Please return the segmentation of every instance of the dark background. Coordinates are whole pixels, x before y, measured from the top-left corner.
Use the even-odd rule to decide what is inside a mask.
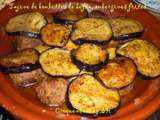
[[[0,106],[0,120],[16,120],[12,115],[2,108]],[[160,120],[160,109],[158,110],[148,118],[145,120]]]

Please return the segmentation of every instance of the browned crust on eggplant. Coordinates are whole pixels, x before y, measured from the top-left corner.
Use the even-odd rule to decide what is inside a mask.
[[[89,43],[104,44],[108,42],[112,36],[112,31],[110,26],[108,22],[102,19],[96,18],[87,18],[80,20],[76,22],[73,26],[73,30],[71,34],[71,39],[74,43],[78,44]]]
[[[54,24],[55,23],[51,24],[48,24],[42,28],[41,33],[41,40],[46,44],[50,46],[55,46],[62,47],[66,45],[68,41],[70,33],[70,30],[65,26],[58,24]]]
[[[79,74],[80,73],[80,69],[75,65],[72,62],[71,58],[70,51],[66,50],[67,49],[57,48],[52,48],[54,49],[50,49],[45,51],[40,55],[39,59],[39,63],[40,63],[43,70],[50,75],[56,77],[62,77],[66,78],[74,76]]]
[[[6,30],[8,33],[21,32],[39,33],[41,28],[46,24],[46,21],[44,17],[41,13],[37,12],[29,12],[31,13],[27,13],[21,14],[10,19],[7,24],[6,26]]]
[[[118,18],[113,18],[108,20],[108,21],[110,24],[112,28],[113,34],[113,39],[118,40],[123,40],[131,38],[140,37],[142,34],[144,30],[144,28],[142,24],[138,21],[134,19],[122,17]]]
[[[16,67],[27,64],[36,64],[38,60],[39,54],[36,50],[32,49],[27,49],[22,51],[21,51],[10,54],[3,56],[0,57],[0,65],[7,68],[12,67]]]
[[[123,56],[131,58],[133,60],[137,67],[138,71],[139,72],[144,75],[144,76],[153,78],[154,77],[158,77],[160,74],[160,52],[159,48],[158,48],[153,44],[147,41],[139,39],[135,39],[133,40],[128,42],[122,45],[121,44],[117,50],[117,53]]]
[[[96,71],[100,69],[105,65],[108,63],[108,52],[100,47],[101,46],[98,46],[94,44],[91,44],[87,43],[82,45],[78,48],[79,49],[73,50],[72,49],[71,56],[73,63],[74,63],[81,69],[83,69],[89,71]]]
[[[76,111],[74,113],[89,117],[106,116],[110,115],[116,112],[116,111],[119,106],[120,98],[118,92],[114,91],[115,90],[108,89],[101,85],[92,75],[86,74],[82,74],[70,82],[70,83],[67,90],[66,99],[66,103],[69,109]],[[99,100],[101,100],[101,103],[99,103]]]
[[[133,61],[128,58],[120,57],[109,61],[109,63],[105,67],[100,70],[96,72],[96,76],[103,82],[106,87],[110,88],[114,88],[119,89],[128,85],[132,83],[135,78],[137,72],[136,67],[136,66]]]

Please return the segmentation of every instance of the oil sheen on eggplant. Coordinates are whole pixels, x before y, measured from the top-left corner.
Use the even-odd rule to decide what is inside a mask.
[[[108,63],[108,52],[100,47],[100,46],[94,44],[88,43],[86,43],[82,45],[78,48],[79,49],[73,50],[72,49],[71,56],[73,63],[74,63],[81,69],[83,69],[87,71],[96,71],[100,69],[105,65]]]
[[[36,50],[32,49],[27,49],[25,50],[13,53],[3,56],[0,57],[0,71],[4,73],[18,73],[31,71],[40,67],[39,63],[38,62],[39,53]]]
[[[83,116],[87,116],[96,117],[100,115],[104,115],[105,116],[113,114],[118,108],[120,101],[120,97],[117,91],[110,89],[108,89],[101,85],[101,83],[91,75],[87,74],[82,74],[75,79],[70,82],[69,86],[68,86],[66,98],[66,103],[69,109],[73,110],[77,114],[79,114]]]

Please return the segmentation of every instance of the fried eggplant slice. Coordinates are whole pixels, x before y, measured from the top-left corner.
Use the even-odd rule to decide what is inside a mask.
[[[54,22],[60,24],[69,25],[74,23],[74,22],[87,17],[88,15],[88,14],[87,10],[75,9],[66,9],[56,15],[54,18]]]
[[[54,49],[50,49],[46,51],[40,55],[39,62],[41,65],[41,66],[45,72],[53,76],[69,77],[73,76],[78,75],[80,71],[78,67],[72,63],[70,51],[64,49],[58,48],[52,48]]]
[[[100,69],[105,65],[108,63],[108,52],[100,47],[100,46],[94,44],[88,43],[86,43],[82,45],[77,49],[76,50],[72,50],[72,59],[73,63],[74,63],[81,69],[83,69],[89,71],[95,71]]]
[[[133,61],[128,58],[123,57],[119,57],[109,61],[109,62],[105,67],[98,71],[96,73],[97,78],[98,78],[103,82],[106,87],[111,88],[119,89],[126,86],[130,84],[134,81],[136,74],[137,73],[136,66],[133,62]]]
[[[17,16],[11,18],[8,22],[6,26],[6,31],[11,34],[18,35],[25,35],[31,37],[33,37],[37,36],[37,33],[38,35],[41,29],[46,23],[46,21],[44,17],[41,13],[35,12],[29,12],[31,13],[27,13],[21,14]]]
[[[145,76],[148,77],[156,77],[160,75],[160,50],[156,46],[149,42],[144,40],[139,39],[135,39],[135,40],[130,41],[122,45],[117,49],[117,53],[123,56],[124,56],[128,57],[132,59],[136,65],[139,72],[140,73]]]
[[[74,43],[78,44],[89,43],[104,44],[109,41],[112,36],[112,31],[110,26],[108,22],[102,19],[96,18],[87,18],[80,20],[76,22],[73,26],[73,31],[71,35],[71,39]]]
[[[3,56],[0,57],[0,71],[6,73],[18,73],[30,71],[35,69],[39,68],[38,60],[39,56],[39,54],[36,50],[32,49],[28,49],[21,51],[7,55]]]
[[[124,40],[132,38],[139,37],[141,36],[144,30],[144,28],[142,24],[138,21],[130,18],[126,18],[122,17],[121,18],[117,18],[109,19],[108,21],[110,24],[112,28],[113,34],[113,39],[116,40]]]
[[[99,115],[103,115],[105,116],[110,115],[114,113],[118,107],[120,102],[120,97],[117,91],[110,89],[108,89],[101,85],[101,83],[91,75],[87,74],[83,74],[78,77],[70,82],[69,86],[68,86],[66,98],[66,103],[69,109],[74,110],[75,110],[77,114],[81,114],[81,115],[97,117]]]
[[[48,24],[42,28],[41,33],[41,40],[45,43],[50,46],[55,46],[62,47],[66,45],[68,41],[70,33],[70,30],[65,26],[58,24]]]

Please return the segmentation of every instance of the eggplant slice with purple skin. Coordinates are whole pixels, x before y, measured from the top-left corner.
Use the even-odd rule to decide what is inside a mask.
[[[87,74],[82,74],[75,79],[71,81],[68,87],[66,97],[66,104],[69,109],[73,111],[74,111],[75,114],[79,114],[83,116],[93,117],[104,116],[108,116],[114,114],[117,110],[119,106],[120,102],[120,97],[117,91],[116,90],[108,89],[102,85],[101,84],[98,80],[91,75]]]
[[[54,18],[54,22],[58,24],[69,25],[70,25],[81,19],[86,18],[88,15],[88,13],[86,9],[83,10],[79,9],[66,9],[58,13],[57,14]]]
[[[50,49],[44,52],[40,55],[39,62],[41,66],[44,71],[45,72],[52,76],[57,77],[66,77],[64,78],[75,76],[79,74],[80,73],[80,69],[74,64],[72,63],[70,51],[66,50],[67,49],[57,48],[52,48],[54,49]]]
[[[119,46],[116,52],[118,54],[123,56],[128,57],[133,60],[137,67],[139,73],[146,77],[148,80],[149,76],[150,78],[157,77],[160,75],[160,52],[159,48],[158,48],[153,44],[147,41],[139,39],[134,39],[134,40],[127,42],[124,44]]]
[[[19,36],[27,36],[28,37],[37,39],[40,38],[40,35],[36,33],[26,32],[11,32],[13,33],[9,32],[11,33],[8,32],[8,35],[12,35],[16,36],[14,35]]]
[[[109,43],[107,42],[111,39],[112,35],[112,31],[110,26],[108,22],[105,20],[98,18],[86,18],[81,20],[80,20],[76,22],[73,26],[73,30],[71,36],[71,40],[76,44],[91,43],[100,44],[105,45],[103,44]]]
[[[19,35],[26,36],[34,38],[39,38],[39,34],[42,27],[47,23],[44,17],[41,13],[35,12],[29,12],[31,13],[27,13],[21,14],[11,18],[8,22],[6,26],[6,32],[10,35]]]
[[[69,27],[68,29],[66,26],[65,26],[58,24],[54,24],[54,23],[52,24],[48,24],[42,28],[41,33],[41,40],[46,44],[50,46],[62,47],[66,45],[68,41],[70,33]]]
[[[3,73],[17,73],[28,72],[36,69],[40,67],[39,63],[38,62],[39,54],[36,50],[32,49],[28,49],[21,51],[7,55],[3,56],[0,57],[0,71]]]
[[[102,81],[107,88],[116,89],[120,89],[127,86],[133,82],[136,76],[137,70],[136,71],[136,66],[132,60],[128,58],[122,57],[117,57],[119,58],[115,58],[111,60],[110,60],[108,64],[100,70],[96,72],[96,77]]]
[[[117,18],[109,19],[108,22],[110,23],[113,33],[113,39],[116,40],[125,40],[138,37],[142,36],[144,29],[143,25],[138,21],[130,18],[119,17],[121,18]]]
[[[72,50],[71,55],[71,56],[73,63],[75,63],[79,68],[83,70],[83,69],[87,71],[96,71],[100,69],[105,65],[108,63],[108,58],[109,56],[107,51],[103,49],[99,46],[94,44],[88,43],[84,43],[86,44],[82,44],[78,49]]]

